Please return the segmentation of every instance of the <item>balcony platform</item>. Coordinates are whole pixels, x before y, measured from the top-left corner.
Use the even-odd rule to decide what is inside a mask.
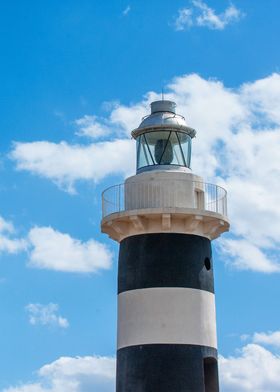
[[[103,216],[101,224],[101,230],[115,240],[119,242],[126,237],[135,235],[164,232],[200,235],[212,240],[218,237],[222,233],[229,230],[229,221],[227,217],[227,206],[226,191],[219,186],[202,182],[200,178],[189,173],[176,173],[176,180],[173,173],[144,173],[130,178],[124,183],[109,188],[102,193],[102,208]]]
[[[133,210],[123,211],[111,214],[102,219],[101,227],[102,233],[107,233],[109,237],[119,242],[123,239],[129,236],[142,234],[166,232],[199,235],[207,238],[211,240],[218,238],[220,234],[229,230],[229,222],[226,216],[209,211],[187,208],[148,208],[150,209]]]

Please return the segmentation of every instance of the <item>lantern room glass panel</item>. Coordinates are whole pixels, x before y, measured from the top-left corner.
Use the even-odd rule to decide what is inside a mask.
[[[190,168],[191,162],[191,137],[188,135],[184,133],[180,132],[176,132],[177,136],[179,140],[179,145],[180,145],[182,149],[182,153],[185,159],[186,167]]]
[[[137,138],[137,171],[148,166],[172,165],[186,167],[190,167],[191,147],[191,140],[190,136],[183,132],[177,131],[170,131],[165,130],[161,131],[155,131],[144,133]]]
[[[137,140],[137,168],[140,167],[150,166],[154,164],[154,163],[151,152],[150,153],[149,147],[146,141],[145,135],[141,135]]]

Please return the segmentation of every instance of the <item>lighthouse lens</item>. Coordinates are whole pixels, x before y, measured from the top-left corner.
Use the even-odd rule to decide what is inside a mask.
[[[170,140],[165,140],[161,139],[157,141],[155,145],[155,159],[157,163],[157,164],[170,165],[173,160],[173,151],[172,146]]]

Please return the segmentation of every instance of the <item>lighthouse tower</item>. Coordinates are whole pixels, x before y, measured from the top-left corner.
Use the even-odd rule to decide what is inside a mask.
[[[137,174],[126,179],[125,183],[111,187],[104,191],[102,196],[103,208],[102,231],[120,243],[118,271],[118,294],[117,373],[116,392],[219,392],[218,373],[215,305],[211,241],[229,229],[226,206],[226,191],[221,187],[204,182],[202,178],[192,173],[190,168],[191,154],[191,140],[196,134],[195,130],[187,126],[185,119],[176,113],[174,102],[163,100],[151,103],[151,114],[144,118],[138,128],[131,132],[136,141],[137,157]]]

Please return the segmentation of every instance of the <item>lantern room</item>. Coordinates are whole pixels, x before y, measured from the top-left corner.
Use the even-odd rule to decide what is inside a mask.
[[[195,130],[187,126],[184,116],[176,114],[175,109],[176,105],[173,101],[162,100],[151,103],[151,114],[143,118],[140,126],[131,133],[137,144],[137,173],[150,170],[172,170],[176,169],[182,171],[190,171],[191,157],[191,140],[196,134]]]

